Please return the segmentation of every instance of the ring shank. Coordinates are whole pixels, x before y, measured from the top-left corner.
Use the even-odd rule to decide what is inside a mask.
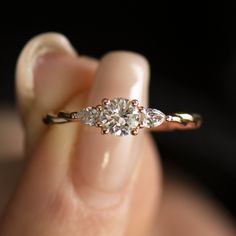
[[[200,127],[202,123],[202,116],[196,113],[174,113],[170,115],[167,115],[165,121],[159,126],[151,128],[151,131],[170,131],[178,129],[178,130],[195,129]],[[43,122],[48,125],[57,124],[61,124],[71,122],[79,121],[79,120],[74,114],[77,112],[66,113],[68,112],[59,112],[56,114],[48,114],[43,118]]]
[[[68,113],[66,112],[59,112],[56,114],[47,114],[44,118],[43,116],[43,121],[44,123],[49,125],[50,124],[61,124],[71,122],[78,121],[78,119],[73,116],[75,113],[75,112]]]
[[[200,115],[196,113],[175,113],[171,115],[169,115],[166,117],[166,121],[180,123],[178,124],[187,125],[190,123],[192,123],[196,125],[196,126],[200,126],[202,121],[202,119],[201,115]]]
[[[194,113],[173,113],[175,114],[167,115],[166,118],[166,122],[164,122],[159,126],[151,128],[151,131],[157,132],[161,131],[165,131],[182,130],[196,129],[200,127],[202,123],[202,117],[200,114]]]

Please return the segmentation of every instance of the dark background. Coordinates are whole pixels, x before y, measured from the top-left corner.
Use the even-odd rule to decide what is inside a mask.
[[[152,17],[152,24],[146,23],[135,14],[131,17],[130,24],[125,24],[126,30],[121,30],[115,27],[111,27],[114,31],[102,29],[101,24],[108,24],[109,16],[105,22],[87,25],[79,20],[69,24],[53,23],[49,20],[36,25],[25,27],[14,25],[2,28],[0,40],[0,103],[15,106],[14,87],[14,68],[18,54],[25,43],[33,36],[39,33],[50,31],[56,31],[65,34],[80,53],[100,57],[108,51],[120,49],[131,50],[144,54],[151,63],[151,73],[150,100],[151,106],[156,107],[166,113],[177,111],[196,111],[201,113],[204,118],[203,126],[200,130],[184,132],[164,133],[155,134],[155,139],[159,146],[164,166],[174,166],[202,184],[215,197],[236,217],[236,190],[235,186],[236,180],[236,124],[234,120],[236,116],[236,40],[235,36],[236,24],[234,17],[234,8],[229,4],[221,4],[217,6],[213,5],[208,8],[201,7],[201,12],[196,5],[193,11],[191,7],[187,12],[179,4],[177,10],[173,4],[171,9],[158,10]],[[119,17],[125,22],[122,13]],[[127,12],[123,14],[127,16]]]

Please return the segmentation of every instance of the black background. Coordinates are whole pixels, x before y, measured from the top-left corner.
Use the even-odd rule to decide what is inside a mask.
[[[95,18],[93,24],[87,24],[88,15],[83,21],[74,17],[70,23],[62,23],[40,16],[40,24],[33,23],[24,27],[16,25],[6,26],[2,28],[0,40],[0,98],[1,104],[8,104],[14,107],[14,68],[18,54],[25,43],[33,36],[42,32],[55,31],[65,34],[80,53],[100,58],[106,51],[123,49],[135,51],[144,54],[150,62],[151,68],[150,104],[167,113],[177,111],[196,111],[201,113],[204,118],[203,126],[200,130],[184,132],[160,133],[154,135],[160,149],[164,166],[173,166],[188,174],[190,178],[196,179],[230,210],[232,214],[236,217],[236,192],[235,188],[236,178],[236,125],[234,121],[236,114],[235,108],[236,102],[236,43],[235,36],[236,26],[234,16],[234,9],[231,4],[215,4],[208,6],[190,6],[186,12],[186,5],[174,5],[170,8],[158,8],[154,14],[150,14],[152,23],[144,23],[143,18],[147,12],[137,12],[127,7],[127,11],[118,14],[119,27],[109,19],[111,14],[105,16],[105,20],[100,22]],[[124,19],[130,14],[128,22]]]

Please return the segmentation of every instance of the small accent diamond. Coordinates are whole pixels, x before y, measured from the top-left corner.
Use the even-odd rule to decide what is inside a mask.
[[[167,118],[161,111],[154,109],[149,108],[145,109],[138,104],[137,100],[131,100],[123,98],[115,98],[111,100],[107,99],[103,99],[102,104],[95,107],[88,107],[83,109],[79,112],[73,114],[74,118],[79,119],[83,123],[92,126],[96,126],[101,128],[103,134],[107,134],[109,133],[117,136],[136,135],[140,128],[144,127],[149,128],[157,126],[161,124]]]
[[[149,109],[144,109],[142,113],[142,118],[141,125],[144,127],[149,128],[161,125],[164,122],[165,118],[165,114],[160,111],[156,109],[148,108]]]
[[[88,107],[81,110],[81,111],[77,113],[77,116],[80,121],[85,124],[92,126],[96,124],[99,113],[97,109],[93,107]]]

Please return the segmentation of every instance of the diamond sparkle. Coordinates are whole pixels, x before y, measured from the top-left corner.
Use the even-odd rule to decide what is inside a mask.
[[[139,128],[144,127],[149,128],[157,126],[162,124],[165,119],[165,115],[160,111],[156,109],[150,109],[152,108],[144,109],[139,107],[136,100],[131,100],[123,98],[115,98],[111,100],[106,99],[106,101],[98,108],[92,107],[88,107],[83,109],[79,112],[77,114],[78,119],[83,123],[91,126],[95,125],[101,127],[103,133],[105,134],[109,133],[118,136],[124,136],[132,134],[137,134]]]
[[[141,118],[139,110],[137,106],[133,105],[131,101],[127,99],[120,98],[116,98],[112,100],[108,103],[109,104],[104,105],[102,111],[100,112],[99,121],[101,122],[102,126],[103,129],[108,131],[108,132],[117,136],[123,136],[128,135],[132,132],[131,131],[138,127],[140,123],[140,118]]]
[[[141,121],[143,126],[147,128],[150,128],[155,127],[160,125],[164,122],[165,118],[165,114],[158,110],[156,109],[148,108],[146,109],[145,109],[142,115],[142,121]]]
[[[97,109],[93,107],[88,107],[81,110],[81,111],[77,113],[77,117],[82,123],[92,126],[96,124],[98,115],[99,115]]]

